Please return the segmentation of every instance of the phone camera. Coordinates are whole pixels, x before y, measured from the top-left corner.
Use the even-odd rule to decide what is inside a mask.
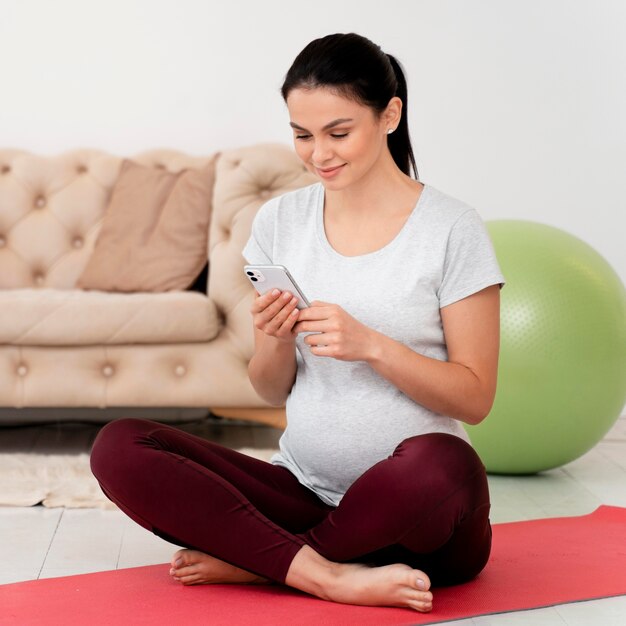
[[[265,279],[262,273],[262,272],[259,271],[255,269],[246,269],[245,272],[251,282],[263,282]]]

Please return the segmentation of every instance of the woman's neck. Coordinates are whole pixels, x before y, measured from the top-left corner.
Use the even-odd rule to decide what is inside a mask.
[[[349,186],[339,190],[325,189],[325,197],[324,208],[327,214],[348,219],[359,216],[372,215],[388,215],[412,209],[424,185],[407,176],[397,168],[394,161],[371,169],[366,176]]]

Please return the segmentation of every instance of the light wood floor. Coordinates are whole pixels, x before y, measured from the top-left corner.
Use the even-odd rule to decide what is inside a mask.
[[[177,548],[146,531],[119,512],[94,509],[50,509],[35,507],[0,507],[0,584],[21,581],[169,562],[171,555]],[[587,514],[602,504],[626,507],[626,415],[595,448],[579,459],[563,467],[530,477],[489,476],[492,504],[491,523],[549,517]],[[626,626],[626,596],[601,600],[575,603],[535,610],[481,617],[448,623],[459,626],[552,626]],[[88,451],[99,427],[81,424],[55,424],[0,429],[0,451],[12,450],[54,453]],[[248,446],[261,448],[275,446],[281,433],[277,429],[240,422],[206,421],[178,426],[234,448]]]

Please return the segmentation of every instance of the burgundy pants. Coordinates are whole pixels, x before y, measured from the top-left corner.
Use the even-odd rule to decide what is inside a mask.
[[[91,455],[91,468],[106,496],[138,524],[174,544],[198,550],[283,585],[293,558],[305,543],[330,561],[375,564],[404,563],[426,572],[434,586],[455,584],[474,578],[486,564],[491,549],[490,503],[485,468],[472,447],[454,435],[436,433],[410,437],[399,443],[392,455],[369,468],[351,485],[337,508],[323,502],[313,491],[302,485],[288,469],[251,457],[167,425],[146,420],[126,418],[109,423],[98,433]]]

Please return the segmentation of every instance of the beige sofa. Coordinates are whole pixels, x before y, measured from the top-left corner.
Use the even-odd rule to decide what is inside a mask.
[[[245,261],[241,255],[256,211],[268,198],[314,182],[291,148],[280,144],[260,144],[221,152],[216,164],[212,212],[207,254],[209,264],[208,293],[177,291],[158,293],[117,293],[80,290],[74,287],[94,247],[109,198],[123,159],[100,151],[83,149],[52,156],[41,156],[18,150],[0,150],[0,423],[9,416],[12,422],[35,411],[44,417],[101,415],[103,419],[144,409],[167,418],[173,408],[203,411],[284,426],[284,411],[270,408],[251,388],[246,369],[253,347],[253,335],[249,310],[254,294],[241,270]],[[152,150],[129,158],[142,164],[177,172],[186,167],[203,167],[212,156],[200,157],[169,150]]]

